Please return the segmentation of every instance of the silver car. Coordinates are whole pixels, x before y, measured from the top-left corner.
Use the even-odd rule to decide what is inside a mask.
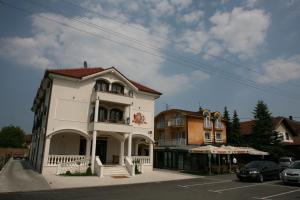
[[[294,158],[292,157],[281,157],[279,160],[279,165],[282,169],[282,170],[287,168],[291,166],[293,164],[294,160]]]
[[[300,160],[296,161],[290,166],[290,167],[286,169],[281,172],[281,178],[284,184],[289,183],[300,183]]]

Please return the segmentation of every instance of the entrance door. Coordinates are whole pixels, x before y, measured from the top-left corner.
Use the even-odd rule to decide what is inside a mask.
[[[107,146],[107,140],[101,139],[97,139],[96,144],[96,156],[99,156],[100,160],[101,160],[102,164],[106,164],[106,160]]]

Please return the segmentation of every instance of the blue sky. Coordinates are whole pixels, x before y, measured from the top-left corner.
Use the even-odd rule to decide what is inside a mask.
[[[19,125],[28,132],[31,131],[33,116],[30,110],[35,94],[46,68],[56,68],[81,67],[86,59],[89,66],[116,67],[130,78],[163,92],[162,97],[156,101],[156,113],[164,110],[167,104],[172,108],[179,108],[191,110],[197,110],[199,106],[223,112],[226,105],[232,113],[235,108],[242,120],[252,117],[252,111],[258,100],[265,100],[274,116],[289,116],[300,117],[300,45],[299,37],[300,1],[259,0],[229,1],[158,0],[148,1],[109,0],[99,1],[73,1],[1,0],[0,7],[0,64],[1,68],[0,79],[1,102],[0,107],[0,127],[10,124]]]

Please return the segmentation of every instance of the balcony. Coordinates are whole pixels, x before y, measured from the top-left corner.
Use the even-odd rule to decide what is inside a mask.
[[[204,141],[205,144],[211,144],[212,142],[212,138],[205,138]]]
[[[159,139],[158,142],[158,146],[186,146],[186,139],[184,138],[179,138],[177,139]]]
[[[111,121],[100,121],[96,122],[92,122],[91,124],[93,124],[92,130],[102,131],[107,132],[114,132],[129,133],[133,131],[133,127],[126,122],[124,121],[117,121],[119,122]]]
[[[184,120],[181,118],[176,118],[174,119],[170,119],[167,124],[168,124],[168,127],[180,127],[184,126]]]
[[[110,91],[106,91],[96,90],[95,88],[95,99],[100,99],[98,100],[103,101],[117,103],[129,105],[132,103],[133,99],[133,94],[132,92],[124,93],[118,93]]]

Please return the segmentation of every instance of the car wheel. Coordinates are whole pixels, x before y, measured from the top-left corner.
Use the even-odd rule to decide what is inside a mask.
[[[261,174],[259,174],[259,179],[258,177],[259,182],[263,183],[264,181],[263,175]]]

